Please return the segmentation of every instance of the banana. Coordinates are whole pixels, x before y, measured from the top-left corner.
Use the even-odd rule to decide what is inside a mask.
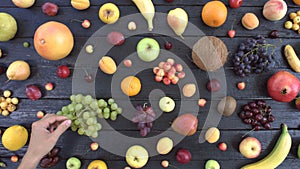
[[[151,0],[132,0],[138,8],[140,12],[147,21],[148,25],[148,30],[151,31],[152,31],[153,27],[153,20],[155,13],[155,9],[153,4]]]
[[[290,134],[288,133],[288,129],[286,124],[283,124],[282,127],[282,131],[280,137],[279,137],[275,146],[269,155],[267,156],[263,159],[259,161],[242,167],[241,169],[274,169],[280,165],[285,159],[287,156],[291,148],[292,142],[292,140]]]
[[[300,72],[300,61],[293,48],[291,45],[286,45],[284,49],[284,54],[291,68],[296,72]]]
[[[298,152],[297,153],[299,159],[300,157],[300,143],[298,146]]]

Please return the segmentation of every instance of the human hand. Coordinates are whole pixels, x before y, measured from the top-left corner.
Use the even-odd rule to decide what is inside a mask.
[[[61,134],[62,134],[68,129],[71,124],[71,120],[64,116],[58,116],[54,114],[47,114],[45,117],[40,120],[33,123],[32,126],[30,141],[27,152],[31,154],[32,154],[39,159],[40,159],[49,152],[55,145]]]

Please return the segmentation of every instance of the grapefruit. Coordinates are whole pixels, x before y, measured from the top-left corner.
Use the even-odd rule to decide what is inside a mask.
[[[59,22],[53,21],[49,21],[39,26],[35,32],[34,37],[34,46],[38,54],[44,58],[50,60],[58,60],[67,57],[72,50],[74,45],[74,40],[73,35],[69,28],[65,25]]]

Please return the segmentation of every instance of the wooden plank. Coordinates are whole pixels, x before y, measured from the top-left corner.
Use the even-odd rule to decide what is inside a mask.
[[[214,158],[220,160],[241,160],[246,159],[239,153],[238,146],[242,139],[242,135],[244,135],[246,131],[225,131],[221,130],[221,137],[219,141],[227,143],[228,148],[226,152],[220,152],[217,147],[217,144],[210,144],[206,142],[200,144],[198,141],[199,131],[195,135],[184,138],[177,146],[176,144],[174,148],[169,154],[164,156],[165,159],[173,159],[175,155],[179,148],[184,148],[190,150],[193,156],[193,160],[197,161],[200,160]],[[95,159],[95,157],[100,157],[104,159],[114,160],[118,160],[122,161],[123,157],[108,152],[105,148],[100,146],[98,150],[94,152],[89,150],[89,146],[92,141],[89,137],[83,136],[79,136],[75,133],[71,131],[67,131],[58,141],[57,146],[61,148],[60,156],[63,160],[71,156],[78,156],[83,159],[89,159],[87,160]],[[260,131],[254,132],[249,135],[255,137],[260,140],[262,147],[262,152],[259,156],[258,159],[261,159],[271,152],[275,144],[280,132],[279,130],[270,131]],[[298,144],[300,143],[299,137],[299,130],[289,130],[290,134],[293,139],[293,144],[290,152],[287,159],[294,159],[296,156]],[[0,143],[0,157],[7,158],[14,154],[18,154],[21,158],[27,150],[27,146],[15,152],[7,151]],[[121,155],[124,149],[124,156],[127,149],[126,144],[127,146],[126,140],[111,140],[111,144],[120,147],[120,151]],[[156,142],[151,143],[146,140],[142,141],[142,140],[137,140],[140,145],[146,146],[150,153],[152,147],[153,152],[156,148]],[[121,133],[135,138],[139,138],[138,134],[133,131],[125,131]],[[152,157],[151,156],[151,160],[158,161],[162,159],[162,156],[157,155]],[[249,162],[258,160],[256,159],[250,160],[245,160]],[[156,134],[160,134],[157,131]]]
[[[41,9],[38,7],[34,7],[29,10],[25,9],[7,8],[0,8],[2,12],[7,12],[14,16],[18,22],[19,30],[17,33],[16,37],[33,37],[34,33],[38,26],[47,21],[54,20],[64,23],[69,27],[76,37],[78,36],[83,37],[89,37],[96,31],[104,25],[98,18],[98,13],[99,7],[94,7],[94,6],[84,11],[78,11],[70,7],[62,7],[60,13],[56,16],[50,17],[42,13]],[[230,9],[228,14],[230,15],[224,25],[219,28],[211,28],[205,25],[202,21],[200,17],[200,13],[201,10],[199,6],[182,6],[187,12],[189,14],[190,22],[202,30],[205,34],[209,35],[213,35],[222,37],[227,36],[227,32],[229,28],[233,25],[236,31],[236,36],[254,36],[258,34],[268,35],[271,30],[280,30],[280,37],[291,38],[299,38],[298,34],[290,30],[282,29],[286,18],[276,22],[267,21],[262,15],[261,7],[248,7],[240,8],[236,10]],[[260,20],[260,27],[252,31],[247,30],[243,28],[240,21],[242,17],[246,12],[252,12],[256,14]],[[124,16],[131,14],[138,13],[137,7],[131,6],[121,6],[120,9],[121,15]],[[85,30],[81,27],[81,23],[71,22],[72,19],[88,19],[92,21],[92,25],[89,29]],[[157,12],[167,13],[170,9],[175,8],[172,6],[157,6]],[[121,25],[117,23],[111,26],[122,28],[120,31],[127,29],[127,23]],[[137,23],[138,27],[142,27],[146,26],[144,22],[142,23]],[[291,8],[288,11],[288,13],[297,11],[297,9]],[[154,19],[154,27],[158,26],[157,19]],[[185,32],[185,36],[189,32]],[[193,12],[198,10],[199,12]],[[164,24],[168,24],[165,21]]]
[[[190,163],[186,164],[181,164],[174,160],[169,160],[169,163],[178,167],[183,168],[204,168],[206,160],[196,160],[198,161],[192,160]],[[247,160],[243,159],[243,160],[236,161],[238,160],[218,160],[222,168],[239,168],[243,166],[244,165],[249,163],[249,160]],[[280,169],[298,169],[298,165],[297,160],[291,159],[287,159],[277,168]],[[126,160],[120,161],[104,160],[107,164],[108,168],[114,168],[112,169],[119,168],[123,168],[127,166],[128,166],[125,161]],[[153,169],[153,168],[158,169],[162,169],[164,168],[160,165],[161,161],[160,160],[156,161],[155,161],[151,159],[144,168],[145,169]],[[66,160],[60,160],[58,164],[55,166],[51,168],[55,169],[60,169],[65,168],[65,166]],[[17,168],[19,163],[19,162],[15,163],[11,163],[9,159],[3,159],[3,161],[7,163],[9,167],[13,168]],[[85,159],[81,160],[82,164],[82,168],[87,168],[88,164],[93,160],[83,160]],[[95,157],[95,159],[99,159],[103,160],[102,157]],[[42,169],[41,167],[37,167],[37,169]]]
[[[208,0],[194,1],[176,0],[171,3],[168,3],[164,0],[153,0],[153,3],[156,5],[168,5],[172,6],[179,5],[187,5],[185,6],[191,5],[195,6],[199,5],[203,5],[208,2],[210,1]],[[133,5],[133,3],[129,1],[116,0],[112,0],[108,1],[109,0],[104,0],[100,2],[96,0],[90,0],[91,6],[99,6],[107,2],[111,2],[116,4],[119,5]],[[263,6],[266,1],[266,0],[255,0],[251,1],[245,1],[243,2],[242,7],[251,6]],[[68,1],[64,1],[54,0],[50,2],[52,2],[57,4],[60,6],[70,6],[70,2]],[[11,1],[4,1],[0,3],[0,6],[7,7],[15,7]],[[48,0],[41,0],[36,2],[35,2],[34,6],[42,6]],[[291,7],[298,7],[290,1],[287,1],[288,6]],[[228,1],[224,0],[221,1],[224,2],[225,5],[229,6]]]

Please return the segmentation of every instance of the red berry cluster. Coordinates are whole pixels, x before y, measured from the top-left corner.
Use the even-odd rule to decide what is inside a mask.
[[[183,72],[183,66],[180,64],[175,64],[175,63],[174,59],[170,58],[165,62],[160,62],[158,66],[153,68],[153,72],[156,76],[155,77],[155,81],[159,82],[163,81],[164,85],[177,84],[179,80],[185,77],[185,72]]]

